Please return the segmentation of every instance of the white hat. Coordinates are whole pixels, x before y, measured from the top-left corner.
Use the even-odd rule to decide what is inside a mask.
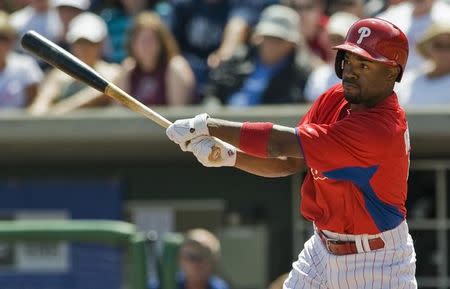
[[[91,2],[90,0],[53,0],[53,7],[68,6],[77,8],[81,10],[88,10],[90,6]]]
[[[288,7],[280,5],[271,5],[263,10],[259,21],[255,29],[255,34],[257,35],[278,37],[287,41],[292,42],[297,44],[300,40],[299,23],[299,18],[298,13],[294,10]]]
[[[339,35],[345,38],[349,29],[352,25],[354,23],[360,19],[360,18],[356,16],[353,14],[346,12],[337,12],[333,14],[332,14],[329,19],[326,26],[326,29],[329,35],[330,34]]]
[[[105,23],[103,19],[97,15],[93,13],[89,12],[84,12],[74,18],[69,24],[68,31],[66,37],[67,42],[71,44],[80,39],[85,39],[94,43],[98,43],[105,39],[107,35],[107,28]]]

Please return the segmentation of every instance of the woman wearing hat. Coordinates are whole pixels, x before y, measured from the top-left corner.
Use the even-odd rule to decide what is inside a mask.
[[[437,22],[432,24],[419,41],[416,46],[418,53],[426,59],[428,63],[425,67],[420,69],[411,71],[405,75],[404,81],[398,88],[398,95],[400,100],[403,105],[435,105],[450,104],[450,96],[449,92],[450,84],[450,22]]]

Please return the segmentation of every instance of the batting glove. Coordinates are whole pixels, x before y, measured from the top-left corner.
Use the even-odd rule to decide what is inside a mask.
[[[183,151],[187,151],[187,143],[194,138],[200,136],[208,136],[209,132],[207,126],[207,120],[209,117],[209,115],[205,113],[195,116],[194,118],[177,120],[171,125],[166,129],[166,134],[170,140],[178,144]]]
[[[236,162],[237,153],[237,149],[233,146],[214,137],[208,136],[201,136],[191,140],[187,146],[187,150],[192,152],[200,163],[207,167],[215,167],[234,166]]]

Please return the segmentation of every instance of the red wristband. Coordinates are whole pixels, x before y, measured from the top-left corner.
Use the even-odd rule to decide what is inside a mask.
[[[241,127],[240,134],[239,149],[248,154],[258,157],[267,158],[267,147],[271,130],[272,130],[273,124],[268,122],[244,122],[243,126]]]

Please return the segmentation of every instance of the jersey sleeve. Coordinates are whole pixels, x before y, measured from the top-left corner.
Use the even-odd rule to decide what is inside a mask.
[[[304,156],[307,165],[312,168],[322,171],[328,171],[339,167],[368,166],[377,164],[389,148],[392,142],[392,131],[385,122],[379,121],[376,118],[366,115],[356,113],[333,124],[326,124],[302,123],[296,127],[296,131]]]

